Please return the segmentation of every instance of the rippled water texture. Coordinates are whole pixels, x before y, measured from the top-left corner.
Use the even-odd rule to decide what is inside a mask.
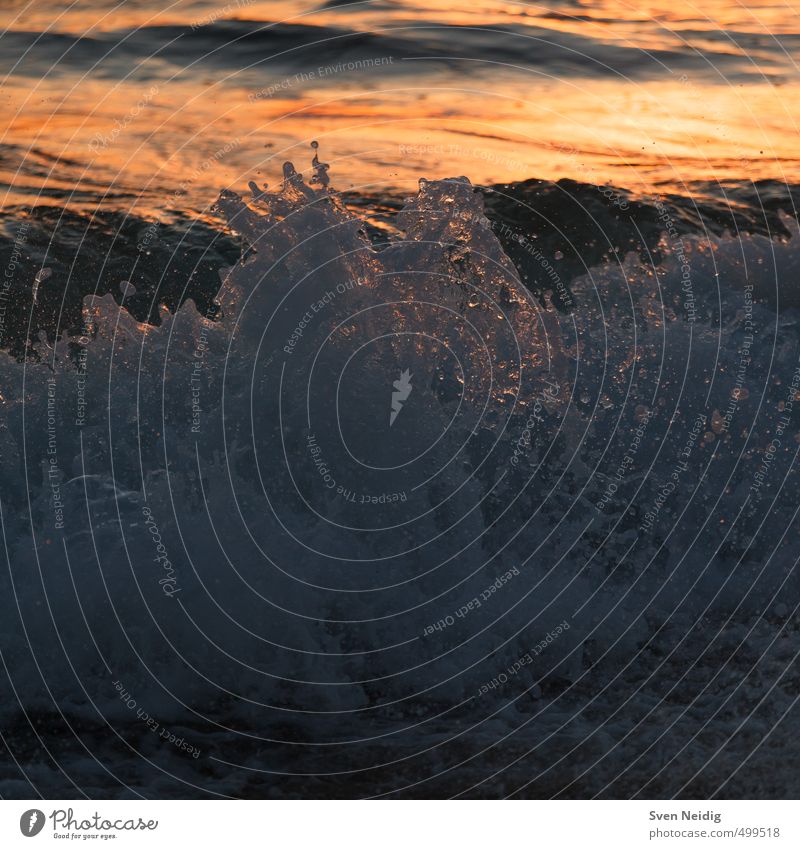
[[[682,193],[720,189],[715,183],[764,178],[797,181],[797,15],[772,2],[640,3],[558,3],[549,7],[509,2],[477,2],[458,12],[446,0],[310,4],[286,2],[108,3],[94,1],[77,4],[6,3],[2,13],[2,104],[8,120],[2,139],[2,177],[9,202],[49,201],[140,210],[204,208],[219,189],[255,175],[277,179],[283,159],[298,159],[312,138],[323,140],[341,187],[409,190],[420,176],[439,178],[466,174],[478,184],[535,177],[618,184],[639,192],[663,183]]]

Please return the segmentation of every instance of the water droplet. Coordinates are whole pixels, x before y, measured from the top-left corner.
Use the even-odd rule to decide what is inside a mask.
[[[329,185],[330,179],[327,173],[330,166],[326,163],[321,163],[319,160],[318,151],[319,145],[317,141],[312,141],[311,146],[315,152],[312,161],[312,166],[314,173],[310,183],[320,185],[325,188]]]
[[[557,250],[554,255],[555,259],[558,260],[562,260],[564,255],[562,251],[558,250]]]

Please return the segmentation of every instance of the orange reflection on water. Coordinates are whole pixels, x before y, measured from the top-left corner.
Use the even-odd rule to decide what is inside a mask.
[[[278,179],[284,159],[306,165],[310,140],[319,139],[335,185],[411,189],[419,177],[469,176],[476,184],[561,176],[592,183],[613,182],[641,192],[702,181],[773,178],[799,183],[796,115],[800,101],[800,83],[766,60],[778,52],[772,35],[790,31],[795,22],[782,7],[760,0],[745,7],[732,2],[687,3],[647,2],[633,7],[615,0],[559,6],[558,12],[540,6],[483,0],[457,12],[444,0],[431,0],[422,7],[410,2],[314,11],[299,3],[253,3],[230,9],[226,17],[274,20],[301,13],[294,23],[395,31],[398,26],[438,23],[491,27],[512,24],[591,39],[593,44],[626,43],[640,51],[704,46],[725,55],[748,55],[768,77],[745,85],[698,73],[683,74],[654,62],[657,74],[624,77],[560,74],[557,69],[467,66],[401,57],[369,70],[314,74],[315,64],[327,62],[313,50],[300,69],[270,63],[254,70],[214,69],[197,62],[190,71],[169,65],[163,57],[142,65],[147,82],[122,81],[102,68],[90,74],[64,71],[37,79],[9,77],[1,98],[8,120],[2,143],[10,146],[2,165],[2,178],[11,186],[4,203],[23,202],[38,195],[66,195],[76,204],[135,202],[141,212],[205,207],[223,187]],[[161,9],[134,3],[106,18],[107,7],[90,3],[49,17],[61,31],[122,29],[152,23],[213,24],[227,7],[223,4],[189,3]],[[29,27],[45,17],[40,7],[23,21]],[[0,17],[8,25],[18,10],[11,6]]]
[[[43,183],[48,190],[110,186],[110,197],[141,193],[146,208],[150,192],[159,208],[171,192],[179,207],[189,197],[194,207],[206,205],[222,187],[278,178],[285,158],[306,165],[310,140],[319,138],[335,183],[341,187],[361,185],[412,187],[419,177],[467,176],[477,183],[564,177],[595,184],[610,181],[641,192],[661,183],[680,186],[692,181],[773,178],[799,182],[796,135],[791,113],[800,93],[798,86],[775,88],[766,85],[743,90],[698,87],[689,82],[653,83],[624,89],[611,83],[553,84],[528,92],[528,99],[476,87],[395,85],[371,92],[297,91],[294,98],[251,100],[252,89],[209,90],[186,82],[160,88],[141,108],[143,89],[95,82],[83,84],[62,104],[55,88],[32,98],[22,89],[11,92],[9,136],[21,147],[28,164],[45,155],[39,166],[7,175],[16,196]]]

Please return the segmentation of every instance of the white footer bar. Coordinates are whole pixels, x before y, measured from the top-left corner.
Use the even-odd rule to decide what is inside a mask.
[[[79,844],[106,845],[121,847],[197,847],[307,849],[422,849],[429,847],[455,847],[459,849],[512,849],[532,847],[575,849],[641,849],[645,847],[769,847],[793,849],[800,846],[800,803],[787,801],[667,802],[655,801],[224,801],[0,801],[0,847]]]

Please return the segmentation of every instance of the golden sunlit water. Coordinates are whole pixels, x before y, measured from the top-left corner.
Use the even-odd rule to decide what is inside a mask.
[[[796,26],[783,7],[768,3],[566,3],[555,10],[533,4],[482,2],[460,11],[439,0],[419,6],[411,2],[335,4],[323,9],[298,3],[157,4],[57,4],[52,15],[14,3],[0,17],[11,45],[1,96],[7,120],[2,138],[5,205],[55,198],[76,205],[117,205],[147,213],[158,207],[202,209],[222,186],[276,180],[286,158],[305,166],[310,140],[318,139],[338,187],[410,190],[420,175],[435,178],[465,174],[478,184],[537,178],[620,184],[640,193],[668,187],[681,192],[698,181],[798,180]]]

